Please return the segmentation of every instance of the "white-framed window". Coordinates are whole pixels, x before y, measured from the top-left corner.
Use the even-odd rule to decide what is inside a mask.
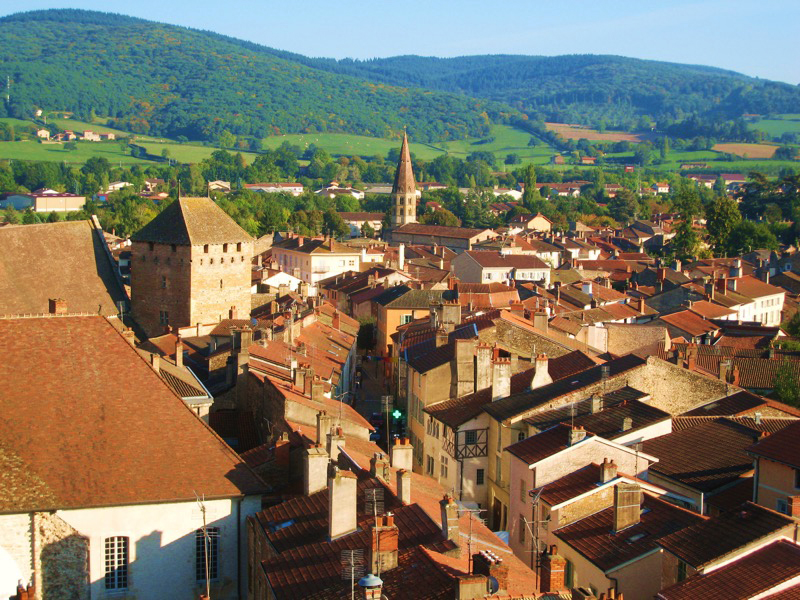
[[[411,322],[413,319],[413,314],[404,314],[406,315],[401,315],[400,321],[401,325],[404,325]]]
[[[124,536],[115,536],[104,539],[105,590],[124,590],[128,588],[129,576],[128,570],[129,560],[129,538]]]
[[[220,531],[218,527],[206,527],[205,531],[201,528],[196,531],[196,581],[217,580],[219,576],[219,565],[218,556]]]

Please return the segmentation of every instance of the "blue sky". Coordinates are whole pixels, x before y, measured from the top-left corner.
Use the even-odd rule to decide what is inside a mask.
[[[471,0],[300,0],[277,2],[266,0],[213,1],[209,0],[71,0],[2,0],[0,15],[43,8],[69,7],[116,12],[153,20],[213,31],[310,56],[366,58],[408,54],[447,56],[501,53],[547,55],[594,53],[717,66],[753,76],[800,84],[800,56],[796,43],[796,28],[800,18],[800,0],[606,0],[598,3],[587,0],[510,0],[490,2]]]

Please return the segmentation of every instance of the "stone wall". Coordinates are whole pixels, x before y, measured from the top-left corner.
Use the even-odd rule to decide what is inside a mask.
[[[33,569],[32,540],[32,522],[30,514],[24,514],[0,515],[0,530],[2,534],[0,538],[0,554],[6,554],[5,560],[0,560],[0,598],[6,598],[15,593],[18,580],[26,584],[34,580]],[[12,559],[13,563],[6,562],[8,558]]]
[[[236,307],[241,318],[246,318],[251,305],[250,293],[251,283],[251,258],[253,250],[252,242],[217,244],[202,246],[191,246],[191,283],[190,323],[207,323],[216,322],[228,317],[230,307]]]
[[[573,350],[549,338],[516,326],[504,320],[497,320],[496,335],[497,342],[510,351],[525,357],[531,357],[535,347],[535,353],[544,353],[551,358],[562,356]]]
[[[35,541],[34,546],[34,562],[37,566],[36,579],[36,589],[41,591],[41,597],[50,600],[80,600],[89,598],[89,540],[55,514],[47,513],[34,513],[33,520]]]
[[[655,357],[649,356],[645,369],[634,369],[629,372],[628,385],[650,394],[652,398],[648,403],[673,415],[679,415],[701,405],[728,395],[728,387],[726,383],[688,370]]]

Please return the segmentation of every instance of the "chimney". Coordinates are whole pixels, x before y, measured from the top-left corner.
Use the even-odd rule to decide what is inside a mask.
[[[605,381],[609,378],[610,374],[610,366],[606,364],[605,364],[601,366],[601,381]]]
[[[176,344],[175,351],[175,362],[177,367],[182,368],[183,366],[183,358],[184,360],[183,352],[184,352],[182,343],[179,338]]]
[[[476,380],[475,391],[479,391],[491,387],[492,383],[492,356],[493,352],[492,347],[488,344],[480,341],[475,348],[476,361],[475,366],[475,378]]]
[[[444,327],[439,327],[436,332],[435,343],[436,341],[436,347],[441,347],[447,344],[449,340],[449,336],[447,332]]]
[[[399,469],[396,474],[396,478],[397,496],[401,503],[405,505],[411,504],[411,473],[405,469]]]
[[[293,381],[294,385],[297,389],[305,391],[306,389],[306,370],[304,365],[298,365],[293,368]]]
[[[328,480],[329,494],[329,511],[328,515],[329,525],[328,529],[329,537],[332,540],[356,531],[357,527],[357,478],[354,473],[334,467],[333,471]]]
[[[342,449],[345,446],[346,440],[344,436],[342,428],[339,426],[332,426],[326,437],[326,446],[327,452],[332,461],[339,462]]]
[[[150,353],[150,363],[153,369],[156,373],[160,373],[160,355],[156,353]]]
[[[787,498],[788,504],[788,512],[789,516],[796,518],[800,518],[800,496],[790,496]]]
[[[412,462],[413,452],[413,448],[408,438],[395,438],[394,443],[391,448],[391,467],[397,469],[403,469],[409,471],[411,471],[413,467]]]
[[[372,573],[380,574],[398,567],[398,550],[399,532],[398,528],[394,523],[394,517],[390,512],[383,516],[378,516],[375,523],[370,529],[369,564]]]
[[[330,429],[332,421],[331,417],[327,415],[326,411],[319,411],[316,416],[317,429],[316,436],[316,443],[320,445],[326,442],[326,436]]]
[[[135,336],[134,332],[130,327],[126,327],[122,332],[123,337],[130,345],[135,346]]]
[[[615,534],[640,522],[642,495],[640,485],[633,483],[620,483],[615,486],[614,495],[613,518],[613,533]]]
[[[457,398],[472,393],[475,389],[475,361],[474,357],[476,350],[475,341],[470,339],[455,339],[455,346],[456,373],[457,381]],[[489,351],[488,356],[490,360],[491,352]],[[484,387],[489,387],[488,381]],[[487,362],[486,373],[489,369]]]
[[[742,271],[742,264],[741,260],[737,258],[733,261],[732,265],[729,270],[729,274],[731,278],[741,277]]]
[[[549,551],[545,551],[542,556],[541,567],[542,568],[540,586],[540,591],[547,593],[557,593],[565,590],[565,576],[566,560],[557,553],[557,548],[554,544]]]
[[[507,397],[511,394],[510,380],[511,378],[511,366],[510,359],[506,358],[495,358],[492,363],[492,402]]]
[[[572,446],[585,439],[586,435],[586,430],[582,427],[571,427],[568,436],[568,446]]]
[[[449,494],[445,494],[440,502],[441,512],[441,520],[442,532],[446,539],[453,541],[456,545],[460,545],[460,533],[458,511],[458,506],[455,500]]]
[[[67,314],[67,303],[65,299],[59,298],[49,299],[49,314],[54,315],[62,315]]]
[[[276,466],[288,468],[290,460],[290,447],[288,434],[287,432],[283,432],[280,437],[276,440],[274,450],[275,462]]]
[[[312,380],[311,387],[311,400],[318,402],[324,402],[324,384],[319,376],[315,375]]]
[[[600,479],[600,483],[603,484],[607,483],[613,479],[617,477],[617,466],[613,460],[609,460],[608,458],[604,458],[603,462],[600,466],[600,471],[601,475]]]
[[[720,361],[719,366],[719,379],[724,382],[728,382],[729,378],[729,374],[731,370],[732,365],[732,361],[726,358]]]
[[[374,455],[370,460],[370,473],[372,477],[376,477],[388,482],[389,476],[390,475],[388,458],[381,452],[372,454]]]
[[[621,429],[623,432],[628,431],[632,428],[632,418],[629,416],[627,416],[623,418],[622,429]]]
[[[361,592],[359,596],[360,600],[382,600],[382,580],[371,573],[359,579],[358,584],[361,589]]]
[[[546,354],[542,353],[535,356],[535,368],[534,375],[531,382],[530,387],[531,390],[547,385],[554,381],[549,373],[549,361]]]
[[[693,343],[688,343],[686,350],[686,368],[689,370],[695,370],[698,351],[697,345]]]
[[[405,245],[402,243],[400,243],[398,249],[398,270],[403,271],[405,264]]]
[[[603,399],[601,395],[597,394],[592,394],[590,401],[591,402],[590,407],[591,414],[595,414],[603,410]]]
[[[535,328],[541,331],[547,332],[549,327],[548,313],[544,312],[535,312],[533,319],[533,323]]]
[[[304,468],[303,475],[304,495],[308,496],[321,490],[325,489],[328,470],[329,457],[320,444],[313,444],[304,451]]]
[[[473,555],[473,573],[477,575],[483,575],[489,578],[493,578],[497,581],[498,587],[497,591],[498,595],[506,595],[502,593],[508,590],[509,574],[509,568],[498,555],[490,550],[484,550]]]
[[[592,286],[591,282],[583,282],[582,285],[582,292],[587,295],[591,298],[592,296]]]

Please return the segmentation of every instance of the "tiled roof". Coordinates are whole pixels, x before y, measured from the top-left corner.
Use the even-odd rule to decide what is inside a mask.
[[[356,212],[338,212],[342,219],[346,221],[380,221],[384,218],[384,213]]]
[[[613,533],[613,507],[605,509],[554,531],[556,537],[569,545],[603,571],[607,571],[653,550],[660,539],[665,536],[702,520],[701,516],[645,493],[644,492],[640,522],[617,533]]]
[[[84,313],[111,316],[118,313],[117,303],[128,298],[114,274],[115,267],[107,256],[103,241],[95,233],[90,221],[72,221],[48,224],[3,227],[0,231],[0,315],[43,314],[49,311],[49,298],[66,299],[67,313]]]
[[[721,329],[717,325],[688,310],[660,316],[660,320],[692,336],[698,336]]]
[[[611,361],[604,365],[598,365],[566,378],[530,391],[512,395],[488,404],[485,411],[497,420],[505,420],[554,400],[561,396],[572,393],[583,388],[601,381],[603,377],[603,366],[608,368],[610,378],[646,364],[645,360],[633,355],[629,355]]]
[[[550,427],[558,423],[568,421],[573,417],[580,417],[591,413],[591,398],[587,398],[578,402],[547,411],[537,413],[525,419],[524,422],[540,430]],[[626,386],[603,395],[603,408],[608,409],[625,402],[633,402],[648,397],[645,393],[628,386]]]
[[[756,597],[763,598],[764,594],[786,582],[800,576],[800,547],[786,540],[778,540],[742,558],[706,574],[700,575],[696,574],[681,582],[658,593],[656,598],[663,600],[745,600]],[[790,598],[795,595],[786,590],[782,593],[784,598]],[[780,595],[773,595],[770,599],[782,597]]]
[[[4,357],[0,369],[0,447],[8,448],[16,455],[23,477],[43,482],[50,493],[21,504],[12,487],[0,486],[0,512],[11,512],[195,500],[195,490],[203,490],[207,498],[230,497],[262,492],[262,484],[227,445],[208,428],[174,393],[109,323],[100,317],[65,317],[55,318],[0,320],[0,351]]]
[[[798,444],[798,438],[800,435],[800,422],[795,422],[781,430],[762,440],[746,449],[750,453],[771,460],[783,463],[796,468],[800,468],[800,444]]]
[[[291,250],[306,254],[334,254],[355,255],[360,254],[360,251],[331,239],[325,239],[295,236],[281,241],[274,244],[272,248],[279,248],[287,250]]]
[[[752,502],[746,502],[741,506],[662,538],[658,544],[694,568],[699,569],[721,560],[731,553],[756,543],[760,540],[794,524],[794,520],[790,517],[777,513]]]
[[[234,409],[221,409],[209,413],[209,425],[214,431],[240,454],[256,447],[261,443],[255,425],[255,419],[253,415],[245,411]]]
[[[787,415],[800,416],[800,410],[790,406],[770,400],[749,392],[742,390],[728,396],[703,405],[684,414],[683,416],[691,417],[702,416],[734,416],[754,413],[757,409],[770,406],[778,409],[787,411]]]
[[[659,462],[651,467],[651,471],[678,481],[686,485],[704,492],[710,492],[732,482],[753,468],[752,460],[744,451],[759,438],[759,432],[725,419],[719,419],[687,429],[676,430],[669,434],[643,442],[643,451],[659,458]]]
[[[427,235],[437,237],[459,239],[470,239],[488,230],[486,229],[476,229],[457,227],[429,225],[425,225],[416,223],[412,223],[403,225],[395,230],[398,234]]]
[[[484,405],[492,400],[491,387],[460,398],[453,399],[426,407],[424,410],[434,418],[453,428],[457,427],[481,414]],[[574,351],[559,357],[548,360],[548,372],[554,381],[568,377],[597,364],[591,358],[579,351]],[[511,393],[517,393],[529,388],[535,373],[535,367],[511,376]]]
[[[530,269],[549,270],[550,268],[546,263],[536,256],[532,255],[510,254],[502,254],[498,252],[486,251],[466,251],[466,254],[481,266],[485,268],[501,268]]]
[[[515,443],[507,447],[506,450],[529,465],[534,464],[568,447],[571,427],[565,424],[559,424],[537,434]],[[586,439],[591,438],[591,434],[587,434]]]
[[[771,389],[780,369],[785,365],[796,377],[800,379],[800,360],[783,360],[763,358],[751,358],[733,357],[731,361],[731,369],[738,369],[739,376],[738,385],[745,388],[756,389]],[[698,367],[713,375],[718,376],[722,356],[716,355],[697,354],[697,363]]]
[[[210,198],[196,197],[182,197],[170,204],[150,222],[132,236],[133,241],[151,242],[182,245],[217,244],[254,241],[252,237],[245,231]]]
[[[726,512],[732,510],[753,499],[754,481],[754,477],[741,477],[732,485],[719,492],[712,495],[705,496],[705,500],[708,507],[713,507],[719,512]]]
[[[796,422],[798,418],[792,417],[762,417],[758,419],[752,415],[745,416],[727,416],[723,417],[715,416],[681,416],[673,418],[673,431],[688,429],[708,423],[720,421],[734,423],[759,432],[770,433],[775,433]]]
[[[764,282],[752,276],[748,275],[737,278],[736,283],[736,292],[746,297],[753,299],[785,293],[784,289]]]
[[[598,464],[593,463],[572,472],[552,482],[541,488],[540,498],[551,506],[553,506],[574,498],[579,495],[597,488],[601,478],[601,469]]]
[[[390,288],[383,294],[377,297],[374,301],[388,308],[398,309],[409,308],[429,308],[431,304],[440,303],[444,301],[453,301],[457,299],[457,293],[453,290],[416,290],[403,285]]]
[[[588,431],[601,437],[612,440],[631,431],[670,419],[671,414],[637,400],[623,402],[595,413],[586,414],[575,418],[571,423],[575,426],[583,427]],[[631,418],[631,428],[623,431],[623,423],[626,418]]]
[[[720,319],[737,313],[731,309],[709,301],[702,300],[702,301],[693,302],[690,308],[690,311],[705,319]]]

